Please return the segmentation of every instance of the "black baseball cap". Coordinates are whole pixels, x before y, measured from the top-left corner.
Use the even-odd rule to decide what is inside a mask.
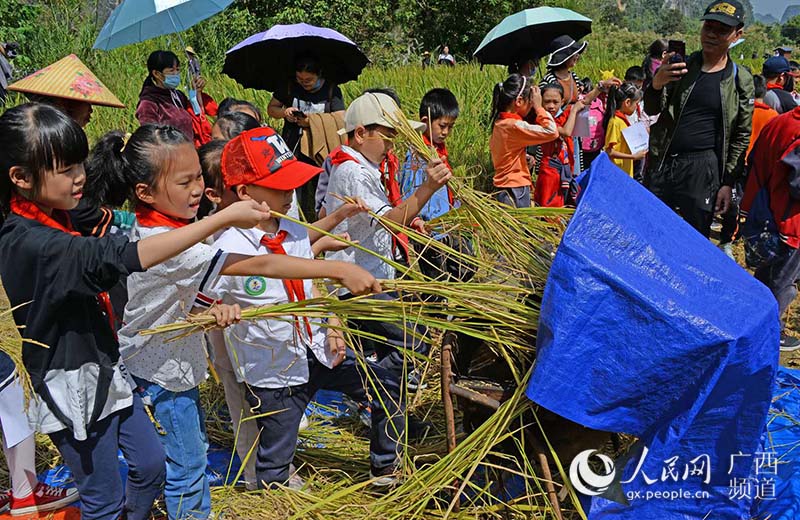
[[[712,21],[716,21],[732,27],[737,27],[744,24],[744,7],[738,0],[717,0],[709,5],[706,9],[704,14],[700,19],[704,21],[708,20]]]

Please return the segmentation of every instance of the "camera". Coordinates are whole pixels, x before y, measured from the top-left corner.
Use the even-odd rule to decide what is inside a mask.
[[[685,62],[686,50],[686,45],[684,41],[678,40],[669,40],[667,52],[670,53],[674,53],[672,57],[669,59],[669,63],[673,64],[677,63],[681,63]]]

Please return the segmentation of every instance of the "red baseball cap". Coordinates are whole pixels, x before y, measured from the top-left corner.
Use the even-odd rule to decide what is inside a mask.
[[[289,190],[298,188],[317,175],[321,173],[323,169],[298,161],[283,139],[271,127],[260,127],[242,133],[227,143],[223,150],[221,158],[221,168],[223,181],[225,188],[241,185],[254,185],[277,190]]]

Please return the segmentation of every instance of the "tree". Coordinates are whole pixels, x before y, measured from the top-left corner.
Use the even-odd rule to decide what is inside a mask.
[[[659,34],[669,35],[683,32],[685,29],[685,22],[683,13],[676,9],[671,9],[663,13],[656,25],[655,29]]]
[[[783,37],[796,43],[800,43],[800,14],[790,19],[782,26],[781,30],[781,34]]]

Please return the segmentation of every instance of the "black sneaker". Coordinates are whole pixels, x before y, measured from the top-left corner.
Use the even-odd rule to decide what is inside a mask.
[[[399,480],[396,470],[397,470],[396,466],[392,465],[386,467],[380,468],[370,465],[370,479],[372,480],[371,485],[380,488],[385,488],[393,486],[397,484]]]
[[[433,424],[430,422],[419,420],[412,415],[408,415],[406,427],[406,431],[408,439],[417,441],[422,440],[432,431]]]
[[[780,339],[780,352],[792,352],[800,349],[800,339],[782,333]]]

